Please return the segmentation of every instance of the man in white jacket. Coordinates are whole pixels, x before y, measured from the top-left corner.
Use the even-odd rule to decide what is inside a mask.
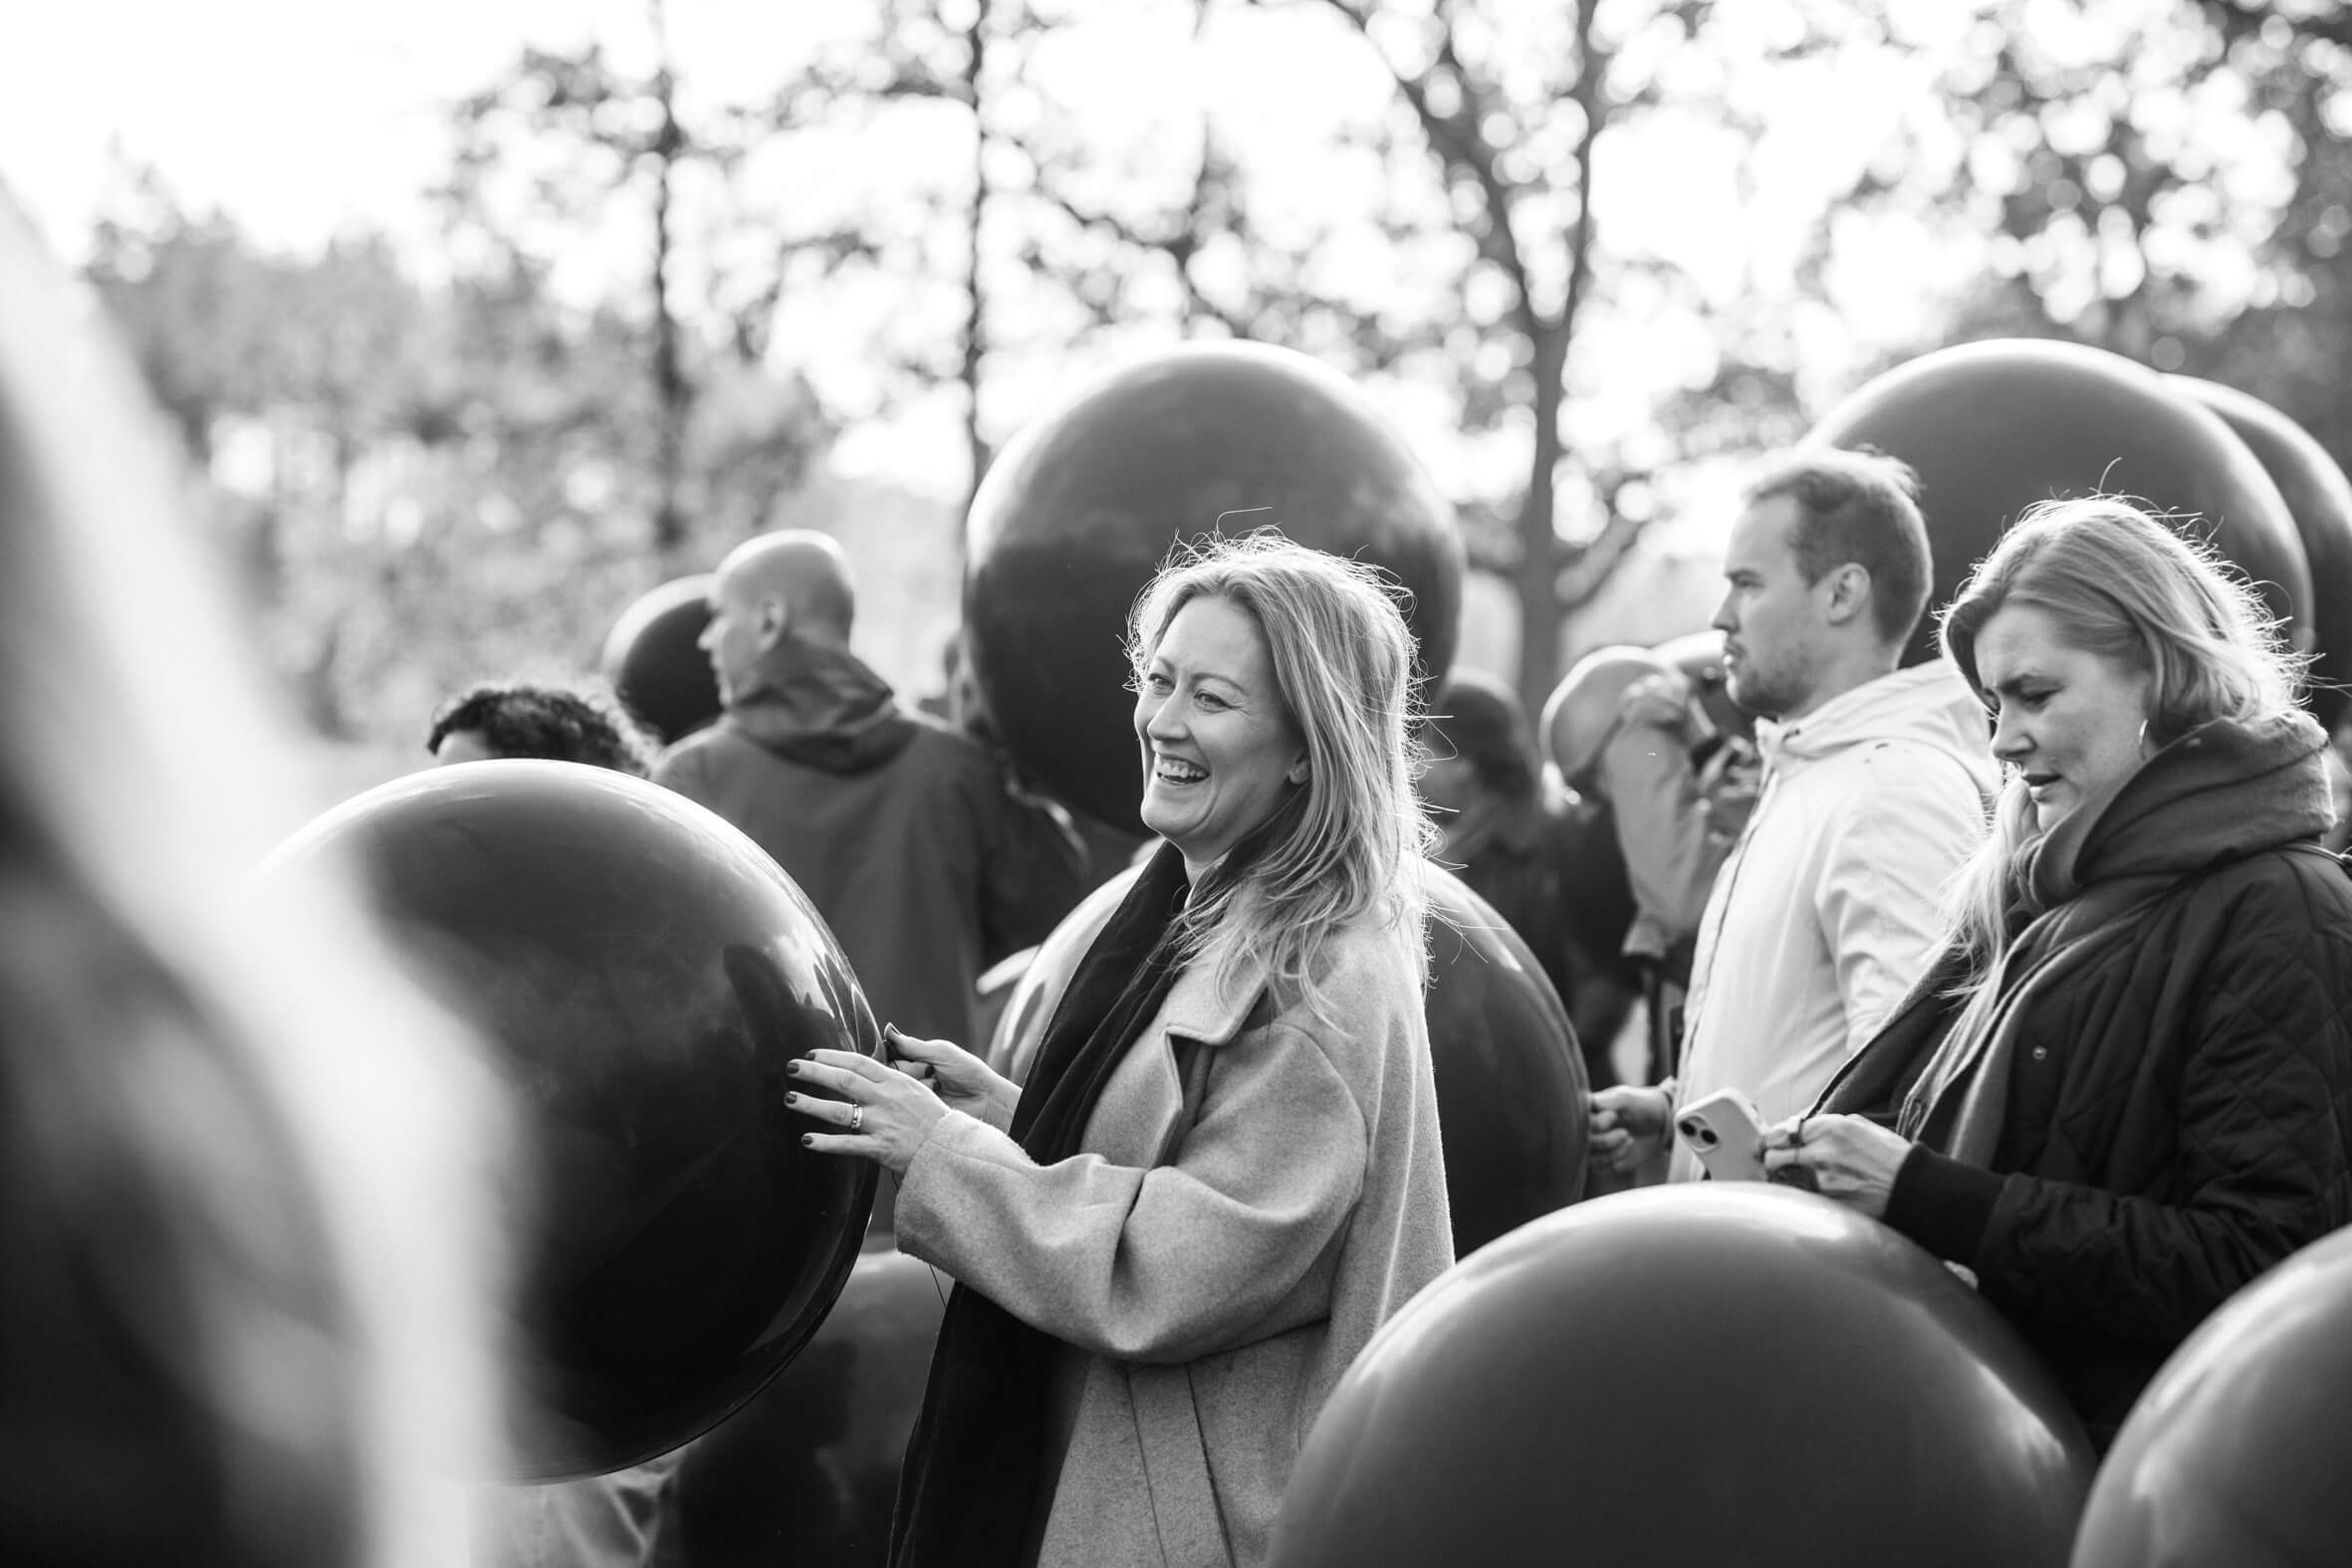
[[[1750,489],[1726,556],[1727,593],[1713,623],[1725,634],[1729,695],[1756,716],[1765,773],[1753,816],[1716,878],[1699,928],[1679,1077],[1656,1087],[1621,1086],[1594,1095],[1591,1144],[1593,1161],[1623,1176],[1656,1158],[1676,1108],[1728,1087],[1750,1094],[1767,1125],[1805,1110],[1838,1066],[1867,1039],[1923,968],[1941,929],[1939,898],[1947,878],[1982,838],[1998,782],[1983,707],[1944,660],[1897,668],[1926,604],[1932,560],[1913,473],[1891,457],[1823,449],[1797,452]],[[1675,1148],[1668,1176],[1683,1181],[1703,1174],[1691,1152]]]

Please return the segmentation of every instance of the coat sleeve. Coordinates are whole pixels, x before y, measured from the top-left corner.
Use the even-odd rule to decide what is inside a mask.
[[[1711,843],[1708,818],[1696,770],[1685,742],[1666,727],[1629,721],[1612,737],[1602,753],[1601,767],[1639,918],[1626,950],[1655,958],[1698,929],[1714,879],[1729,846]]]
[[[1325,1315],[1331,1262],[1365,1179],[1371,1119],[1315,1034],[1279,1020],[1216,1047],[1197,1120],[1164,1166],[1126,1167],[1089,1154],[1039,1167],[1006,1135],[966,1116],[950,1114],[917,1153],[902,1184],[896,1215],[900,1247],[944,1268],[1029,1323],[1074,1346],[1117,1359],[1174,1363],[1242,1345]]]
[[[1888,744],[1871,748],[1860,761],[1856,796],[1827,837],[1812,904],[1824,944],[1834,960],[1846,1023],[1847,1055],[1860,1050],[1903,1000],[1935,951],[1942,928],[1940,906],[1946,883],[1987,832],[1986,815],[1973,781],[1954,759],[1929,749]]]
[[[2347,1168],[2345,1116],[2352,1097],[2352,942],[2341,914],[2294,910],[2232,942],[2194,988],[2200,997],[2178,1090],[2175,1192],[2136,1197],[2012,1173],[2003,1182],[1975,1264],[1988,1295],[2055,1324],[2162,1347],[2175,1344],[2234,1292],[2293,1251],[2346,1222],[2352,1175]]]

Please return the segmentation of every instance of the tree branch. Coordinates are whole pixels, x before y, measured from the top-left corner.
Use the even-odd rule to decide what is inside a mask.
[[[1453,172],[1465,174],[1479,187],[1488,223],[1475,238],[1481,255],[1504,271],[1514,283],[1523,329],[1533,335],[1541,326],[1531,292],[1530,275],[1513,223],[1512,189],[1501,175],[1495,149],[1487,144],[1479,127],[1481,117],[1471,79],[1455,51],[1451,26],[1444,29],[1435,66],[1446,67],[1460,90],[1464,103],[1450,115],[1439,112],[1429,97],[1430,72],[1415,75],[1396,63],[1371,35],[1371,9],[1345,0],[1324,0],[1352,24],[1395,83],[1443,164]]]

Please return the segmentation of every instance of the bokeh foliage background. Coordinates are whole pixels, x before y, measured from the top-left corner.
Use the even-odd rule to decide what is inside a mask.
[[[436,698],[483,675],[585,673],[613,617],[638,593],[770,526],[824,527],[845,541],[866,582],[860,648],[913,695],[929,689],[955,617],[960,507],[995,446],[1098,370],[1181,338],[1247,336],[1310,351],[1355,376],[1396,419],[1457,503],[1477,574],[1470,659],[1510,674],[1535,699],[1581,647],[1695,627],[1713,599],[1708,499],[1743,455],[1785,441],[1872,371],[1943,343],[2005,334],[2068,336],[2254,392],[2351,460],[2352,16],[2315,0],[861,0],[802,55],[761,63],[759,90],[718,92],[724,9],[656,0],[629,34],[562,52],[530,47],[447,111],[448,156],[431,246],[356,231],[312,254],[267,251],[226,215],[187,210],[151,168],[121,164],[86,264],[190,449],[209,524],[234,553],[268,654],[325,737],[408,746]]]

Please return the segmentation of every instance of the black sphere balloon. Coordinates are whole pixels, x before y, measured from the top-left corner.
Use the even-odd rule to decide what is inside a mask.
[[[1432,981],[1425,998],[1457,1254],[1463,1256],[1539,1216],[1579,1200],[1584,1188],[1589,1089],[1584,1059],[1563,1005],[1532,954],[1497,911],[1451,874],[1430,868]]]
[[[713,579],[708,573],[671,580],[647,592],[625,609],[606,636],[599,669],[622,702],[666,744],[710,723],[723,711],[714,672],[698,640],[710,620],[707,595]]]
[[[817,912],[763,850],[720,818],[675,793],[620,774],[561,762],[491,761],[434,770],[382,785],[325,814],[290,841],[277,858],[332,857],[354,865],[390,933],[445,1002],[476,1024],[517,1109],[532,1197],[517,1204],[519,1285],[510,1412],[511,1478],[548,1480],[614,1469],[668,1452],[746,1402],[814,1333],[853,1266],[875,1187],[873,1166],[804,1150],[805,1119],[784,1110],[785,1063],[819,1046],[879,1054],[878,1031],[846,962]]]
[[[1271,523],[1294,542],[1389,569],[1414,595],[1409,615],[1429,680],[1443,681],[1456,645],[1464,556],[1449,508],[1422,467],[1346,377],[1303,354],[1264,345],[1236,343],[1177,348],[1096,381],[1065,407],[1023,430],[994,461],[975,497],[967,524],[964,611],[976,675],[1008,751],[1043,787],[1109,824],[1136,826],[1141,781],[1122,646],[1130,606],[1174,545],[1218,530],[1235,535]]]
[[[841,1568],[883,1564],[900,1465],[918,1416],[944,1305],[944,1286],[925,1264],[892,1249],[862,1252],[841,1295],[809,1345],[756,1398],[680,1456],[672,1511],[683,1560],[697,1568],[765,1568],[800,1562]]]
[[[2282,492],[2302,545],[2314,587],[2308,610],[2316,657],[2311,667],[2311,708],[2323,724],[2333,727],[2352,702],[2352,693],[2339,689],[2352,680],[2352,479],[2310,432],[2265,402],[2231,388],[2193,377],[2171,376],[2166,384],[2221,416],[2254,454]]]
[[[1589,1095],[1586,1068],[1563,1005],[1532,955],[1497,912],[1450,874],[1432,867],[1430,879],[1432,981],[1424,999],[1457,1253],[1465,1253],[1536,1217],[1579,1200],[1583,1190]],[[997,1071],[1017,1080],[1025,1078],[1054,1009],[1086,951],[1138,874],[1130,869],[1095,891],[1052,932],[1015,987],[987,1055]]]
[[[2255,457],[2219,417],[2170,388],[2159,374],[2120,356],[2080,344],[2007,338],[1941,349],[1900,365],[1866,384],[1837,406],[1807,436],[1808,444],[1877,447],[1917,469],[1936,561],[1929,609],[1946,604],[2003,531],[2036,501],[2101,493],[2133,496],[2168,514],[2196,514],[2222,552],[2259,584],[2274,614],[2297,619],[2309,615],[2312,583],[2285,500]],[[1921,662],[1936,653],[1932,613],[1915,636],[1905,662]]]
[[[2056,1386],[1998,1314],[1930,1255],[1888,1229],[1818,1197],[1762,1184],[1710,1182],[1599,1197],[1522,1228],[1457,1265],[1397,1313],[1342,1379],[1314,1425],[1290,1482],[1271,1560],[1279,1568],[1376,1568],[1456,1561],[1501,1567],[1579,1562],[1638,1568],[1737,1563],[1752,1568],[2038,1568],[2064,1564],[2094,1459]]]
[[[2075,1568],[2330,1568],[2352,1558],[2352,1490],[2345,1486],[2344,1456],[2352,1451],[2352,1234],[2339,1232],[2302,1249],[2230,1300],[2174,1353],[2134,1406],[2100,1471],[2081,1524],[2072,1561]]]

